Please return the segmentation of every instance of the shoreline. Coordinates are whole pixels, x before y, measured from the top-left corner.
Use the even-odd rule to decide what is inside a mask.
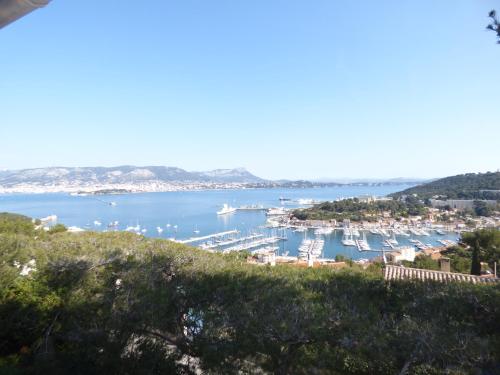
[[[96,196],[105,195],[119,195],[149,193],[181,192],[186,191],[210,191],[239,190],[283,189],[320,189],[350,187],[369,187],[374,185],[346,184],[319,185],[313,186],[295,186],[279,185],[257,186],[250,184],[244,184],[236,183],[234,184],[171,184],[160,186],[149,186],[139,187],[136,185],[107,185],[85,186],[53,186],[49,187],[43,186],[28,186],[9,188],[0,187],[0,195],[19,194],[68,194],[76,196],[80,196],[91,195]],[[111,191],[115,190],[121,192],[115,192],[101,193],[106,190]],[[400,184],[402,186],[407,184]]]

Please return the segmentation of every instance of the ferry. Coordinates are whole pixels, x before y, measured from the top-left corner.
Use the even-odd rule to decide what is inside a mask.
[[[236,211],[236,208],[234,208],[225,203],[223,206],[223,208],[221,210],[217,211],[217,215],[223,215],[233,213]]]

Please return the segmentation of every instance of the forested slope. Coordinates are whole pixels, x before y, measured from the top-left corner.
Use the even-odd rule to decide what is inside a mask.
[[[405,195],[417,194],[419,198],[423,199],[430,198],[437,195],[445,197],[449,199],[500,199],[500,194],[497,192],[500,190],[500,172],[490,172],[486,173],[471,173],[443,178],[425,184],[419,185],[390,195],[397,197]],[[496,190],[496,192],[487,190]]]

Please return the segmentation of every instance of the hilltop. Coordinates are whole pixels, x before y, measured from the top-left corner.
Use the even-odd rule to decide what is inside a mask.
[[[488,172],[486,173],[471,173],[447,177],[427,183],[409,188],[399,192],[391,194],[392,197],[400,197],[404,195],[411,195],[416,194],[421,199],[438,198],[453,199],[500,199],[500,172]]]

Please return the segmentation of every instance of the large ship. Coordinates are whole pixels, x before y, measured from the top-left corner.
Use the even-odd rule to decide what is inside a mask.
[[[229,204],[224,204],[221,210],[217,211],[217,215],[223,215],[232,213],[236,211],[236,208],[234,208],[228,205]]]

